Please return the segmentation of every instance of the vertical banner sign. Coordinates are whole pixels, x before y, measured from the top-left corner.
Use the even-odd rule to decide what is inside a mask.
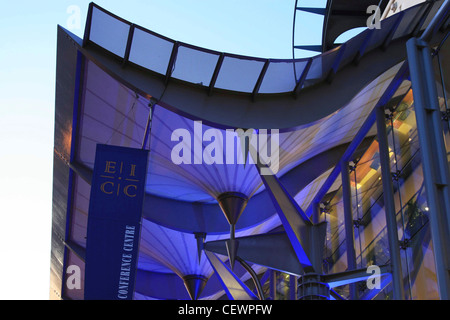
[[[104,145],[97,145],[91,189],[87,231],[85,278],[85,300],[131,300],[133,297],[138,254],[142,210],[145,191],[148,151],[144,150]]]

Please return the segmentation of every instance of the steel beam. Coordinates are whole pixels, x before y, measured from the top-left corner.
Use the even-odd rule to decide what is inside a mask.
[[[210,81],[208,92],[208,96],[211,96],[213,92],[216,81],[222,65],[224,60],[224,53],[221,53],[219,57],[214,71],[212,77]]]
[[[249,273],[253,280],[255,287],[256,290],[258,294],[259,300],[264,300],[264,295],[262,287],[260,282],[255,271],[252,268],[247,262],[239,257],[237,257],[238,262],[240,263],[245,270]]]
[[[430,49],[429,45],[422,39],[413,38],[407,41],[407,51],[410,69],[419,141],[420,141],[423,172],[429,210],[429,215],[435,262],[440,298],[446,300],[450,299],[449,249],[450,207],[449,171],[445,147],[443,139],[443,130],[440,115],[440,111]],[[429,32],[424,34],[428,36]]]
[[[122,66],[124,66],[129,62],[129,58],[132,44],[133,39],[135,30],[135,24],[131,24],[130,27],[127,42],[123,60],[122,62]]]
[[[239,242],[239,252],[238,257],[246,261],[270,268],[271,269],[295,275],[300,275],[304,273],[301,265],[298,260],[287,235],[285,232],[278,232],[276,233],[272,233],[249,236],[237,238]],[[226,239],[224,240],[217,240],[204,243],[204,249],[218,254],[227,255]]]
[[[275,270],[269,270],[269,299],[271,300],[275,300],[276,298],[276,277]]]
[[[175,42],[173,45],[173,46],[169,62],[168,64],[164,82],[165,86],[167,86],[170,79],[174,70],[174,68],[176,60],[178,54],[179,44],[180,46],[179,42]]]
[[[324,15],[326,14],[327,10],[326,8],[322,8],[304,7],[296,7],[296,10],[298,10],[306,12],[315,14]]]
[[[89,43],[90,39],[90,34],[92,22],[92,19],[94,4],[92,1],[89,5],[85,28],[83,40],[82,45],[84,47]]]
[[[295,45],[294,48],[297,49],[306,50],[311,51],[322,52],[322,46],[320,45]]]
[[[373,273],[368,270],[368,268],[360,268],[362,269],[357,269],[349,271],[338,273],[331,274],[322,276],[322,280],[326,283],[332,288],[354,283],[357,282],[366,280],[374,276]],[[384,265],[379,267],[381,273],[375,276],[382,276],[390,274],[391,270],[389,265]]]
[[[311,67],[313,60],[312,58],[309,58],[298,80],[296,78],[296,85],[293,91],[294,98],[295,97],[297,97],[301,90]],[[294,66],[295,76],[296,74],[295,68],[295,64],[294,62]]]
[[[141,148],[144,149],[145,149],[149,140],[151,133],[152,122],[154,110],[154,106],[156,103],[156,102],[151,100],[149,104],[149,112],[147,120],[142,144]],[[150,145],[149,148],[150,150]]]
[[[330,288],[328,284],[323,281],[323,277],[318,274],[305,274],[299,279],[298,292],[298,300],[330,300]]]
[[[356,269],[356,255],[354,243],[355,239],[354,232],[353,218],[352,201],[351,189],[349,173],[348,165],[347,161],[342,160],[341,165],[342,194],[344,210],[344,218],[345,238],[347,258],[347,266],[349,271]],[[357,293],[356,286],[351,284],[349,288],[350,290],[350,299],[354,300],[357,299]]]
[[[270,59],[267,59],[265,62],[260,74],[256,83],[254,87],[254,89],[252,93],[252,97],[253,101],[255,100],[265,76],[266,73],[270,63]]]
[[[271,197],[272,202],[288,236],[292,246],[302,267],[306,273],[321,272],[322,264],[322,257],[326,228],[326,222],[314,225],[311,221],[305,214],[293,198],[282,185],[275,175],[265,175],[259,174],[262,180]]]
[[[403,278],[399,245],[394,196],[394,192],[390,167],[390,160],[385,118],[385,113],[384,108],[380,107],[376,109],[377,136],[379,147],[379,154],[381,169],[383,191],[384,205],[386,220],[386,226],[388,235],[389,249],[391,262],[394,300],[404,300],[404,291]]]
[[[211,265],[219,279],[227,295],[230,300],[257,300],[257,297],[253,293],[215,254],[206,250],[205,253]]]
[[[296,300],[297,298],[297,279],[295,276],[291,275],[289,277],[289,299],[292,300]]]

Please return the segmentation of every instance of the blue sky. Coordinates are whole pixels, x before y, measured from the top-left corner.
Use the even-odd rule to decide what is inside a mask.
[[[58,24],[82,37],[89,1],[74,0],[26,1],[4,1],[0,13],[0,219],[0,252],[2,259],[0,266],[0,299],[49,299],[49,288],[53,147],[56,54],[56,33]],[[107,1],[97,0],[97,4],[128,20],[173,39],[220,51],[270,58],[292,58],[292,23],[295,0],[221,0],[147,0]],[[311,24],[306,23],[305,41],[313,41],[310,37],[315,27]],[[70,22],[77,18],[71,8],[79,9],[80,28],[73,27]],[[305,1],[305,5],[324,1],[320,0]]]

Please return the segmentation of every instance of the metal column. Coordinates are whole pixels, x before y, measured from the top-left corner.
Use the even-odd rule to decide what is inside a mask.
[[[275,300],[276,298],[276,271],[274,270],[270,270],[269,281],[269,300]]]
[[[289,299],[292,300],[297,300],[297,280],[296,276],[293,275],[289,275]]]
[[[379,147],[379,153],[381,169],[383,192],[384,204],[386,220],[386,224],[391,262],[391,267],[393,290],[394,300],[404,300],[404,288],[400,252],[396,219],[396,214],[394,198],[392,179],[390,168],[390,162],[387,135],[385,117],[385,112],[383,107],[377,107],[376,110],[377,135]]]
[[[421,39],[413,38],[407,42],[407,51],[410,69],[416,116],[419,140],[421,149],[422,165],[428,205],[430,209],[429,214],[431,232],[433,244],[436,269],[440,298],[446,300],[450,299],[449,250],[450,197],[449,182],[449,171],[445,147],[443,139],[443,131],[432,63],[431,52],[428,43]]]
[[[342,192],[344,211],[344,221],[346,240],[347,257],[348,271],[355,270],[356,268],[356,255],[354,245],[354,231],[352,206],[351,191],[348,164],[346,161],[341,161],[341,170],[342,188]],[[357,292],[355,284],[349,284],[350,294],[350,299],[357,299]]]

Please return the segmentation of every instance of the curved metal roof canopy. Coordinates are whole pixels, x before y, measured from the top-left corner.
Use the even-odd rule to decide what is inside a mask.
[[[144,95],[150,95],[163,106],[191,118],[200,119],[212,125],[227,128],[275,128],[285,131],[301,127],[323,118],[338,110],[382,72],[404,60],[406,56],[404,40],[414,34],[424,30],[442,1],[420,4],[382,21],[380,29],[368,29],[336,48],[311,58],[303,59],[266,59],[236,55],[200,48],[164,37],[120,18],[94,4],[90,5],[82,51],[91,59],[125,83],[131,84],[134,90]],[[360,63],[356,68],[353,63],[356,59]],[[323,89],[329,94],[324,96]],[[346,85],[351,81],[353,86]]]

